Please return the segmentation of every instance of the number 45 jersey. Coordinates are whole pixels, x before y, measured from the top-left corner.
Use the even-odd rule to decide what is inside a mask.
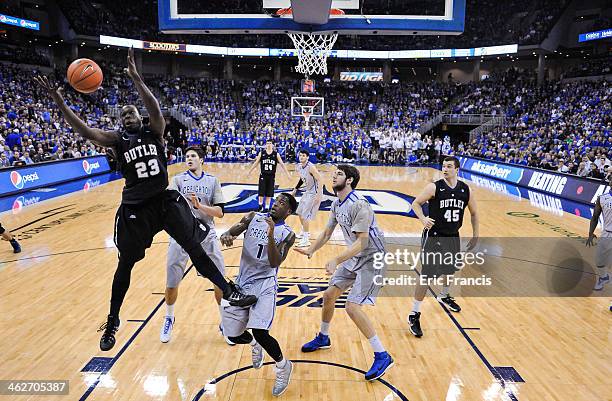
[[[164,143],[151,130],[149,126],[143,126],[139,132],[132,134],[122,129],[118,134],[118,140],[116,145],[117,157],[125,183],[122,194],[122,204],[139,204],[164,191],[168,185],[168,174]]]
[[[463,182],[458,180],[456,186],[452,189],[443,178],[435,182],[436,187],[435,196],[428,201],[429,213],[429,217],[435,220],[434,225],[430,231],[430,235],[437,236],[458,236],[459,230],[463,224],[464,211],[469,202],[470,196],[470,190],[468,185]]]

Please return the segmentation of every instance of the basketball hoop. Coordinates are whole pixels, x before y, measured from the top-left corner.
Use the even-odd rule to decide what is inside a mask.
[[[320,97],[291,97],[291,115],[295,117],[303,117],[305,121],[305,127],[308,131],[310,127],[309,124],[311,117],[324,118],[324,98]]]
[[[296,71],[305,75],[306,79],[311,75],[323,75],[327,74],[327,59],[338,37],[338,33],[328,34],[322,34],[303,32],[297,33],[288,33],[298,53],[298,64],[296,67]],[[292,8],[285,8],[277,11],[277,15],[282,16],[292,16]],[[330,16],[339,16],[345,14],[343,10],[334,8],[330,10]]]

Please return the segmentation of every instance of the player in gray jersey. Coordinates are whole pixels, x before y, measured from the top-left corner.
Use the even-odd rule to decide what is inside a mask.
[[[278,285],[277,280],[278,269],[286,257],[295,240],[295,234],[285,223],[285,219],[297,210],[297,202],[291,194],[282,193],[277,198],[269,214],[251,212],[221,236],[221,242],[226,246],[232,246],[234,239],[244,232],[244,238],[237,282],[238,287],[250,294],[259,294],[258,301],[250,307],[246,308],[223,306],[223,323],[224,331],[231,341],[238,344],[251,344],[253,367],[258,370],[264,363],[264,349],[276,362],[276,378],[272,393],[275,397],[281,395],[288,386],[293,367],[291,362],[285,359],[277,340],[268,334],[274,318]],[[252,334],[246,330],[251,329]]]
[[[202,147],[188,147],[185,154],[185,160],[188,170],[173,177],[168,188],[179,191],[191,204],[193,214],[202,222],[206,223],[210,228],[210,232],[201,244],[204,250],[214,263],[221,274],[225,275],[225,267],[221,249],[215,230],[214,217],[221,218],[224,214],[224,199],[219,180],[215,177],[203,172],[202,164],[204,159],[204,153]],[[166,313],[160,332],[160,341],[166,343],[170,341],[175,321],[174,307],[178,294],[178,288],[184,274],[189,257],[188,253],[170,236],[167,258],[167,275],[165,295]],[[222,291],[215,286],[214,291],[216,301],[219,306],[222,298]],[[226,341],[230,346],[234,344],[225,337]],[[221,316],[221,305],[219,309]],[[223,335],[221,324],[220,329]]]
[[[299,152],[299,162],[297,166],[297,170],[301,178],[292,193],[294,197],[300,187],[304,186],[303,193],[297,211],[302,227],[302,232],[296,237],[301,239],[296,247],[307,247],[311,245],[309,228],[310,222],[314,220],[322,199],[323,188],[321,176],[314,164],[309,161],[309,151],[302,148]]]
[[[362,305],[374,305],[376,297],[381,287],[382,277],[384,273],[384,267],[375,266],[374,260],[376,254],[385,253],[385,241],[383,232],[379,229],[373,210],[365,198],[355,192],[360,178],[359,172],[355,167],[347,165],[338,165],[333,177],[332,186],[338,198],[332,204],[329,222],[325,230],[308,249],[296,248],[298,252],[310,257],[330,239],[336,225],[340,225],[345,240],[348,246],[347,250],[328,261],[325,267],[328,274],[332,274],[328,287],[325,291],[323,298],[322,320],[320,330],[315,339],[302,346],[302,352],[311,352],[332,347],[329,335],[329,326],[333,316],[336,301],[342,293],[350,288],[346,305],[346,311],[357,327],[369,341],[374,352],[374,362],[364,379],[371,381],[380,378],[393,364],[393,359],[386,351],[376,333],[371,321],[362,309]]]
[[[608,177],[608,181],[609,188],[608,192],[599,196],[596,202],[594,211],[590,223],[589,234],[586,243],[587,246],[592,246],[596,237],[595,230],[599,222],[600,215],[603,221],[601,236],[598,241],[596,253],[596,264],[598,277],[593,290],[602,291],[605,285],[610,282],[610,274],[609,270],[612,263],[612,173]]]

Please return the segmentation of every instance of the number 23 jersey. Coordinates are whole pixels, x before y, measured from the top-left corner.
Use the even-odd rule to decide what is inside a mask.
[[[115,146],[117,153],[117,159],[120,164],[122,174],[125,179],[125,184],[122,194],[122,204],[139,204],[164,191],[168,185],[168,179],[167,164],[163,140],[154,134],[148,126],[143,126],[138,133],[129,133],[124,130],[119,131],[117,144]]]

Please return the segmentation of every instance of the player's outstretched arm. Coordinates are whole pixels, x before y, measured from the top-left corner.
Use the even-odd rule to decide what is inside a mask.
[[[255,215],[255,212],[251,212],[246,215],[237,223],[231,227],[228,231],[221,235],[220,240],[223,245],[228,246],[233,246],[233,240],[246,230],[253,219]]]
[[[304,255],[308,256],[309,258],[326,243],[328,242],[332,235],[335,227],[335,225],[328,225],[325,229],[317,239],[310,247],[306,249],[302,248],[295,248],[295,251]]]
[[[33,80],[44,89],[57,105],[65,119],[75,132],[87,139],[101,146],[108,147],[114,146],[117,141],[117,133],[112,131],[106,131],[99,129],[90,127],[77,116],[65,103],[62,93],[63,89],[59,86],[51,83],[46,76],[36,76]]]
[[[602,209],[599,197],[596,202],[592,218],[591,218],[588,238],[586,242],[587,247],[594,245],[593,241],[596,237],[595,233],[594,233],[599,221],[599,218],[602,212]]]
[[[150,126],[153,132],[161,138],[163,136],[165,129],[165,121],[163,117],[159,103],[147,86],[138,72],[134,59],[134,51],[132,47],[128,51],[128,57],[127,59],[128,63],[127,74],[133,81],[138,92],[144,103],[149,115]]]

